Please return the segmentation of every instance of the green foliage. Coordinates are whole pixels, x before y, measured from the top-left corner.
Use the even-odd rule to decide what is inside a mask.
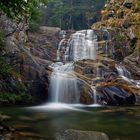
[[[114,36],[113,40],[116,41],[120,42],[128,40],[126,39],[128,38],[124,35],[123,35],[117,34],[119,35]]]
[[[139,12],[140,10],[140,0],[137,0],[137,3],[136,12]]]
[[[12,18],[16,16],[16,17],[20,16],[20,14],[24,12],[26,9],[25,7],[27,6],[27,2],[24,0],[1,0],[0,3],[0,10],[7,14],[7,16],[11,17]]]
[[[0,79],[3,78],[5,78],[11,76],[12,72],[11,74],[12,71],[12,67],[11,69],[10,65],[7,64],[5,58],[4,57],[0,57]]]
[[[14,93],[0,93],[0,102],[5,102],[13,104],[18,103],[32,103],[33,101],[32,96],[30,94],[22,93],[18,94]]]
[[[5,52],[5,42],[3,34],[0,32],[0,79],[3,78],[7,77],[11,75],[11,70],[12,70],[10,66],[11,65],[8,65],[6,61],[6,57],[4,56]]]
[[[77,30],[85,28],[89,28],[92,24],[94,22],[98,21],[100,18],[100,12],[99,14],[100,9],[104,6],[105,0],[68,0],[49,0],[48,3],[48,5],[46,11],[47,15],[46,16],[46,24],[50,26],[57,26],[63,29],[77,29]]]
[[[40,4],[44,5],[42,4],[46,5],[47,4],[47,0],[1,0],[0,3],[0,11],[4,12],[8,17],[12,18],[16,18],[20,19],[24,17],[30,17],[31,13],[32,15],[32,11],[36,6],[37,8]]]
[[[30,29],[29,27],[30,31],[36,31],[42,23],[43,19],[43,14],[42,10],[38,8],[33,8],[35,9],[32,9],[31,17],[30,20],[29,25]]]
[[[0,53],[1,55],[3,51],[5,46],[4,36],[2,32],[0,32]]]

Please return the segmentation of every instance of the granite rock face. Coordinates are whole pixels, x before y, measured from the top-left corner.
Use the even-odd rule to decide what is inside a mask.
[[[12,20],[8,18],[4,15],[0,15],[0,25],[1,23],[0,31],[4,33],[5,38],[6,42],[6,51],[5,53],[7,57],[7,63],[9,63],[13,69],[14,69],[15,73],[12,77],[5,79],[0,80],[3,84],[3,85],[0,90],[1,94],[4,92],[10,93],[11,92],[15,92],[19,94],[21,93],[19,92],[25,92],[32,95],[34,101],[38,103],[37,99],[40,102],[47,99],[48,87],[48,76],[46,68],[50,63],[46,58],[46,49],[42,47],[41,49],[35,48],[36,49],[31,48],[29,44],[30,44],[28,36],[28,23],[25,21],[19,22],[21,23]],[[19,85],[19,89],[18,90],[14,84],[15,83]],[[43,40],[47,42],[46,38]],[[40,41],[37,37],[35,40],[39,40]],[[35,50],[35,53],[32,51]],[[35,45],[32,47],[36,47]],[[8,80],[8,84],[6,84],[7,82]],[[35,55],[38,54],[40,55]]]

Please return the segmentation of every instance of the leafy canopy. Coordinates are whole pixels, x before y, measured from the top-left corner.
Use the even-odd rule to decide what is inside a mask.
[[[32,12],[34,9],[35,8],[39,7],[39,5],[45,5],[47,4],[47,0],[0,0],[0,11],[4,12],[8,17],[13,18],[22,18],[23,16],[30,17],[30,16],[32,13]]]
[[[48,3],[46,11],[46,18],[45,20],[47,25],[50,26],[57,26],[63,29],[74,29],[79,30],[84,28],[89,28],[92,24],[100,19],[100,11],[104,5],[106,0],[48,0]]]

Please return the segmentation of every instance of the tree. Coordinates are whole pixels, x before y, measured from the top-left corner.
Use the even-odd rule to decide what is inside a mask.
[[[100,17],[100,13],[99,12],[102,7],[103,7],[106,0],[69,0],[48,0],[48,5],[46,11],[46,24],[50,26],[57,26],[62,28],[63,29],[73,29],[73,28],[77,30],[85,28],[89,28],[93,22],[98,21]],[[98,11],[98,16],[96,15],[97,13]]]
[[[47,0],[0,0],[0,11],[5,13],[8,17],[13,18],[20,18],[20,19],[24,17],[30,17],[32,13],[34,10],[34,8],[38,8],[38,6],[42,4],[42,5],[46,5],[47,4]]]

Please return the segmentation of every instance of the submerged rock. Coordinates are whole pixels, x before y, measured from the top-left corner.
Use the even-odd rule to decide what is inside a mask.
[[[65,130],[64,132],[56,134],[55,140],[109,140],[108,136],[104,133],[100,132],[92,131],[84,131],[78,130],[68,129],[70,130]]]

